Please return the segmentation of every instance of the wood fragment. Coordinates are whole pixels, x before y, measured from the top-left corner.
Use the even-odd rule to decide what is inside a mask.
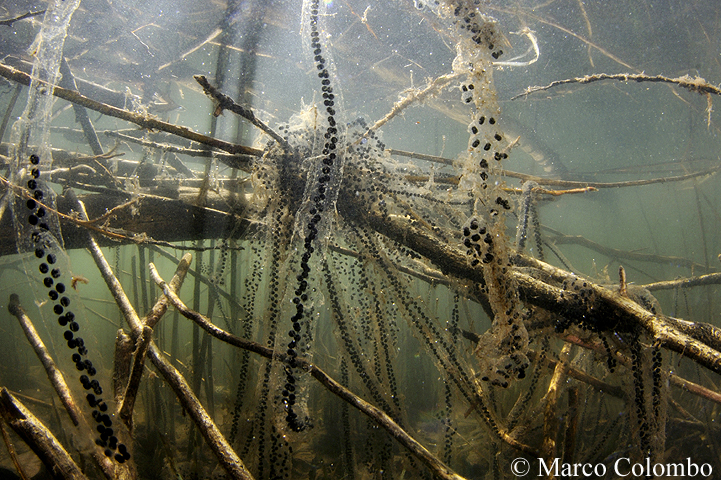
[[[656,282],[642,285],[640,286],[650,291],[665,290],[680,288],[687,288],[708,285],[717,285],[721,283],[721,273],[714,273],[706,275],[684,278],[673,280]]]
[[[628,298],[628,295],[625,268],[624,270],[623,266],[619,266],[619,295],[623,296]]]
[[[22,480],[30,480],[28,476],[25,472],[17,456],[17,454],[5,426],[5,422],[0,420],[0,431],[2,434],[3,440],[5,444],[12,461],[15,468]]]
[[[558,407],[562,391],[562,387],[566,380],[567,376],[567,367],[569,352],[570,354],[571,344],[565,343],[559,355],[559,359],[555,366],[548,389],[545,396],[544,425],[543,430],[542,455],[547,459],[552,459],[557,457],[557,440],[559,427],[558,416],[559,418]]]
[[[0,25],[12,27],[12,25],[16,22],[24,19],[42,15],[45,14],[46,10],[42,10],[37,12],[29,12],[13,18],[2,20],[0,20]]]
[[[113,385],[115,402],[119,405],[122,399],[130,374],[132,358],[133,342],[131,338],[121,329],[119,329],[116,336],[114,357],[113,380]]]
[[[205,76],[196,74],[193,78],[200,84],[206,94],[212,98],[217,102],[217,106],[212,115],[216,117],[222,114],[223,110],[228,110],[244,118],[273,138],[282,148],[286,152],[290,153],[292,148],[285,139],[255,116],[253,112],[250,108],[246,108],[236,103],[233,99],[226,95],[210,84]]]
[[[368,128],[368,133],[377,130],[408,107],[414,103],[423,101],[426,98],[435,93],[441,88],[460,75],[459,73],[452,73],[439,76],[430,82],[422,90],[418,89],[411,89],[406,96],[400,99],[385,116]]]

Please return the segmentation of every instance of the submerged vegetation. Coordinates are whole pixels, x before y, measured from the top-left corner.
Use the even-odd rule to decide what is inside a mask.
[[[580,1],[522,2],[512,8],[474,0],[404,1],[366,5],[354,1],[142,3],[58,0],[4,11],[1,64],[3,96],[0,293],[9,299],[3,321],[0,410],[7,453],[0,459],[24,478],[322,478],[517,478],[524,465],[549,478],[571,476],[568,464],[591,465],[598,478],[613,478],[620,458],[628,469],[647,460],[660,468],[632,475],[662,478],[670,464],[688,461],[708,471],[721,472],[718,424],[721,354],[716,253],[719,249],[717,124],[712,109],[720,89],[700,77],[720,78],[710,4],[692,2],[657,10],[636,1],[613,8]],[[675,8],[705,28],[704,38],[678,34],[678,44],[661,44]],[[675,65],[676,50],[689,50],[709,66]],[[624,7],[631,18],[618,21],[616,38],[609,25]],[[646,48],[652,39],[665,54]]]

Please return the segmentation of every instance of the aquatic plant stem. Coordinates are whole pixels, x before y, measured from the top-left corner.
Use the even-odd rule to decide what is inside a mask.
[[[42,364],[53,387],[57,393],[62,403],[75,426],[79,426],[80,411],[72,396],[72,394],[62,374],[56,365],[30,319],[24,310],[17,294],[11,294],[8,305],[8,311],[17,318],[29,342]]]
[[[30,412],[23,404],[13,397],[6,388],[2,387],[0,391],[0,413],[5,421],[26,443],[41,460],[52,474],[54,478],[66,480],[87,480],[87,478],[49,429],[43,425],[41,421]]]
[[[429,468],[436,476],[445,480],[462,480],[463,478],[455,473],[433,455],[424,447],[409,435],[392,419],[381,410],[352,393],[314,364],[309,363],[302,358],[294,357],[292,360],[296,367],[309,373],[325,387],[330,391],[362,412],[387,431],[412,454]],[[242,349],[256,353],[266,358],[277,360],[287,365],[291,364],[291,357],[282,353],[278,353],[271,349],[232,334],[216,326],[202,314],[188,308],[180,299],[174,291],[159,275],[152,262],[149,267],[152,280],[161,288],[165,296],[182,315],[191,320],[212,336],[224,342]]]

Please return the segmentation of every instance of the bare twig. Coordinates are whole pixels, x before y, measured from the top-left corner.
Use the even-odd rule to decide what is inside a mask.
[[[721,284],[721,273],[714,273],[695,277],[683,278],[674,280],[657,282],[641,285],[644,288],[650,291],[665,290],[679,288],[686,288],[707,285]]]
[[[423,90],[413,90],[400,100],[394,104],[390,112],[376,122],[375,124],[368,128],[368,132],[374,131],[381,127],[408,107],[414,103],[423,101],[427,97],[436,92],[452,80],[461,75],[458,73],[441,75],[428,84]]]
[[[46,10],[35,12],[29,12],[14,18],[2,20],[0,21],[0,25],[9,26],[11,27],[15,22],[28,18],[37,16],[45,14]]]
[[[164,143],[155,142],[129,135],[109,130],[101,132],[107,136],[117,138],[121,140],[168,152],[180,154],[195,157],[208,157],[213,156],[226,165],[248,172],[251,172],[252,161],[257,157],[253,155],[231,154],[223,152],[215,152],[204,149],[183,147]],[[184,170],[184,173],[189,174],[194,173],[189,170]]]
[[[22,467],[18,459],[17,454],[5,427],[5,422],[0,420],[0,431],[2,434],[3,440],[5,444],[12,461],[15,468],[22,480],[29,480],[29,478]]]
[[[702,94],[708,94],[721,95],[721,88],[720,88],[709,83],[703,78],[696,76],[692,78],[688,74],[681,77],[672,78],[661,75],[651,76],[643,74],[596,74],[555,81],[545,86],[537,86],[529,87],[522,93],[510,98],[514,100],[521,97],[525,97],[536,92],[548,90],[557,86],[576,83],[582,84],[586,84],[604,80],[647,82],[655,82],[675,84],[692,92]]]
[[[543,230],[554,234],[546,239],[555,245],[564,244],[574,244],[582,246],[607,256],[613,259],[624,259],[647,262],[660,263],[667,263],[682,266],[691,269],[705,269],[704,265],[697,263],[692,260],[680,257],[663,255],[649,254],[633,251],[622,250],[605,246],[579,235],[567,235],[549,227],[543,225]],[[708,283],[716,283],[717,279],[710,278]]]
[[[613,182],[604,182],[561,180],[537,176],[508,170],[504,170],[503,175],[507,177],[514,178],[524,181],[534,181],[540,185],[560,187],[575,189],[585,189],[589,191],[606,188],[622,188],[683,181],[703,176],[714,174],[721,169],[721,165],[711,168],[683,175],[637,180]],[[395,149],[386,148],[390,154],[423,160],[448,165],[454,165],[456,161],[448,158]],[[438,183],[444,183],[458,185],[459,181],[458,175],[434,179]],[[414,182],[428,182],[428,176],[419,175],[415,176],[407,176],[406,180]],[[547,190],[542,193],[554,195],[566,193],[553,190]]]
[[[213,115],[216,117],[222,114],[223,110],[229,110],[244,118],[273,138],[286,152],[290,152],[292,148],[285,139],[255,116],[252,110],[237,104],[233,99],[219,91],[209,83],[205,76],[196,74],[193,78],[201,85],[205,93],[217,102]]]
[[[75,426],[79,425],[80,411],[72,396],[72,394],[62,374],[57,367],[44,344],[22,306],[18,294],[11,294],[8,305],[9,312],[17,318],[28,340],[42,364],[51,383],[72,421]]]

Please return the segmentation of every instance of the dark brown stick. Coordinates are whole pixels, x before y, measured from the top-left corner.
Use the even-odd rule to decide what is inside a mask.
[[[121,329],[119,329],[116,336],[113,375],[113,379],[114,397],[117,404],[120,404],[123,395],[130,376],[132,351],[133,351],[133,340]]]
[[[45,10],[35,12],[29,12],[19,16],[9,19],[1,20],[0,25],[12,27],[15,22],[28,18],[36,16],[42,15],[47,11]]]
[[[51,383],[72,421],[75,426],[79,426],[80,411],[74,400],[67,384],[33,325],[20,303],[18,294],[11,294],[9,300],[8,309],[11,314],[17,318],[29,342],[42,364]]]

